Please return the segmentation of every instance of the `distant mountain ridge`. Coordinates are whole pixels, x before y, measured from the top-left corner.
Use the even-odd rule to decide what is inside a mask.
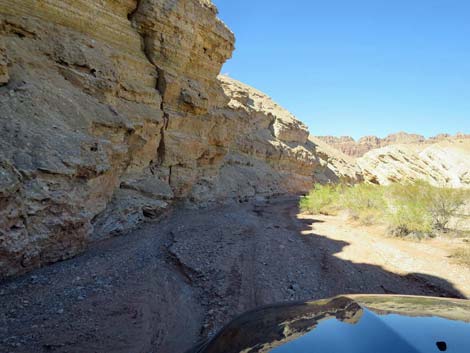
[[[333,136],[316,136],[317,138],[347,155],[353,157],[362,157],[368,152],[372,150],[392,145],[401,144],[421,144],[426,145],[448,140],[466,139],[470,139],[470,135],[468,134],[460,133],[453,135],[442,133],[430,138],[427,138],[418,134],[412,134],[404,132],[399,132],[397,133],[391,134],[384,138],[380,138],[375,136],[365,136],[356,141],[351,136],[343,136],[339,137]]]
[[[356,164],[359,168],[365,181],[382,185],[387,185],[398,182],[413,182],[419,180],[426,181],[432,185],[439,187],[461,188],[470,189],[470,138],[447,138],[433,143],[423,143],[395,144],[372,150],[367,153],[362,157],[356,159]]]

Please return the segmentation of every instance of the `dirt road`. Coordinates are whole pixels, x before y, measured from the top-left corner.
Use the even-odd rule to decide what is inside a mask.
[[[297,198],[278,198],[270,200],[220,206],[202,210],[178,209],[159,223],[147,224],[130,234],[93,245],[87,253],[72,260],[53,265],[17,279],[0,284],[0,352],[145,352],[182,353],[200,339],[211,335],[225,323],[236,315],[257,306],[280,301],[318,299],[346,293],[392,293],[464,297],[465,288],[456,289],[450,282],[433,275],[433,268],[426,272],[426,263],[419,263],[420,273],[412,273],[412,264],[406,269],[385,265],[394,262],[394,243],[387,243],[388,248],[378,248],[371,236],[359,244],[352,241],[361,235],[348,232],[349,226],[337,219],[334,227],[329,225],[332,220],[298,216]],[[401,249],[402,259],[408,255]]]

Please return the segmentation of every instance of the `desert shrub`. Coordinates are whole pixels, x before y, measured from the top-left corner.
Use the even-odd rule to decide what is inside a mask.
[[[301,210],[313,214],[334,214],[339,196],[339,191],[341,187],[332,185],[324,185],[316,184],[307,196],[301,198],[300,205]]]
[[[413,236],[419,238],[430,236],[433,236],[432,220],[429,214],[423,206],[423,205],[418,202],[401,202],[399,203],[395,203],[392,207],[388,209],[388,213],[386,219],[391,234],[397,236],[403,237],[408,236]]]
[[[401,184],[395,184],[387,188],[387,199],[389,202],[386,217],[390,231],[393,235],[402,236],[414,235],[420,237],[432,234],[433,226],[433,221],[429,209],[431,202],[431,196],[429,184],[418,182],[417,183]]]
[[[381,187],[369,184],[360,184],[355,186],[333,185],[321,185],[317,184],[309,193],[309,194],[301,199],[300,206],[302,211],[314,214],[334,214],[339,210],[348,210],[352,218],[356,219],[366,224],[372,224],[381,213],[386,206]]]
[[[463,190],[446,188],[440,188],[432,186],[425,182],[419,181],[419,182],[404,184],[395,184],[389,187],[387,191],[387,199],[389,203],[387,210],[387,218],[392,234],[402,236],[414,235],[423,236],[432,236],[446,229],[450,219],[454,216],[465,201],[467,192]]]
[[[446,229],[451,218],[457,215],[459,210],[470,197],[469,192],[465,190],[446,188],[433,188],[431,195],[431,202],[429,206],[429,211],[433,219],[433,227],[438,230],[444,230]]]
[[[470,267],[470,245],[465,246],[467,247],[463,247],[456,250],[452,253],[451,258],[456,262],[462,265]]]
[[[315,214],[334,214],[339,210],[347,210],[352,218],[365,225],[380,224],[385,224],[393,235],[404,237],[415,237],[419,238],[433,236],[446,229],[451,218],[455,216],[469,197],[469,191],[457,189],[435,187],[425,182],[419,181],[414,183],[394,184],[390,186],[382,186],[370,184],[360,184],[353,186],[337,185],[316,185],[307,196],[301,199],[300,206],[303,211]]]
[[[371,184],[359,184],[351,187],[343,187],[341,190],[341,195],[339,199],[339,208],[348,210],[352,218],[357,220],[364,224],[369,225],[376,223],[383,214],[387,206],[384,198],[383,187]]]

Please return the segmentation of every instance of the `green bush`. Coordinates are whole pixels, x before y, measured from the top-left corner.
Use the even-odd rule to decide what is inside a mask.
[[[312,214],[335,214],[339,210],[348,210],[351,216],[355,219],[367,224],[372,224],[381,213],[386,206],[383,196],[383,191],[381,187],[369,184],[360,184],[353,187],[340,185],[335,186],[331,185],[321,185],[317,184],[309,193],[309,194],[301,199],[300,204],[301,210]]]
[[[360,184],[353,186],[316,185],[307,196],[301,199],[300,204],[302,211],[314,214],[334,214],[340,210],[347,210],[352,218],[364,224],[370,225],[384,222],[390,230],[391,234],[398,236],[415,236],[419,238],[432,236],[439,232],[446,230],[450,219],[457,214],[459,209],[469,197],[469,192],[464,190],[434,187],[424,181],[405,184],[394,184],[390,186],[381,186],[370,184]]]
[[[433,226],[432,216],[429,212],[429,206],[431,203],[431,196],[429,184],[418,182],[411,184],[395,184],[387,188],[387,198],[389,201],[386,217],[391,233],[397,236],[403,236],[414,235],[420,237],[432,234]]]
[[[357,220],[363,224],[370,225],[376,223],[383,214],[387,206],[383,193],[383,188],[379,186],[371,184],[359,184],[354,186],[342,188],[342,193],[339,202],[339,208],[349,211],[352,218]]]
[[[397,236],[406,236],[413,235],[419,238],[433,235],[432,219],[423,207],[417,202],[412,203],[396,203],[391,211],[389,208],[386,217],[391,234]]]
[[[324,185],[316,184],[307,196],[301,198],[300,203],[300,207],[302,211],[307,212],[313,214],[335,214],[335,207],[337,203],[339,195],[339,191],[340,187],[332,185]]]
[[[437,232],[445,231],[450,219],[457,214],[457,212],[466,200],[467,192],[463,190],[447,188],[440,188],[432,186],[425,182],[420,181],[415,183],[403,184],[394,184],[388,188],[389,199],[388,216],[389,225],[393,234],[400,235],[407,235],[412,234],[420,236],[433,236]]]
[[[459,190],[447,188],[434,188],[431,199],[431,203],[429,206],[429,211],[433,218],[433,225],[435,229],[442,230],[446,229],[451,218],[456,215],[461,207],[470,197],[469,192],[464,190]]]

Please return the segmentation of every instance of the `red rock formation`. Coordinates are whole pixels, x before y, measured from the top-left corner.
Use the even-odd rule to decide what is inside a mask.
[[[339,137],[329,136],[318,136],[317,138],[327,143],[347,155],[354,157],[361,157],[369,151],[391,145],[402,144],[421,144],[425,145],[445,140],[465,139],[470,137],[470,136],[461,133],[454,136],[447,134],[440,134],[434,137],[427,139],[424,136],[416,134],[411,134],[404,132],[398,132],[400,133],[391,134],[384,138],[380,138],[375,136],[366,136],[361,138],[356,142],[352,137],[346,136]]]

